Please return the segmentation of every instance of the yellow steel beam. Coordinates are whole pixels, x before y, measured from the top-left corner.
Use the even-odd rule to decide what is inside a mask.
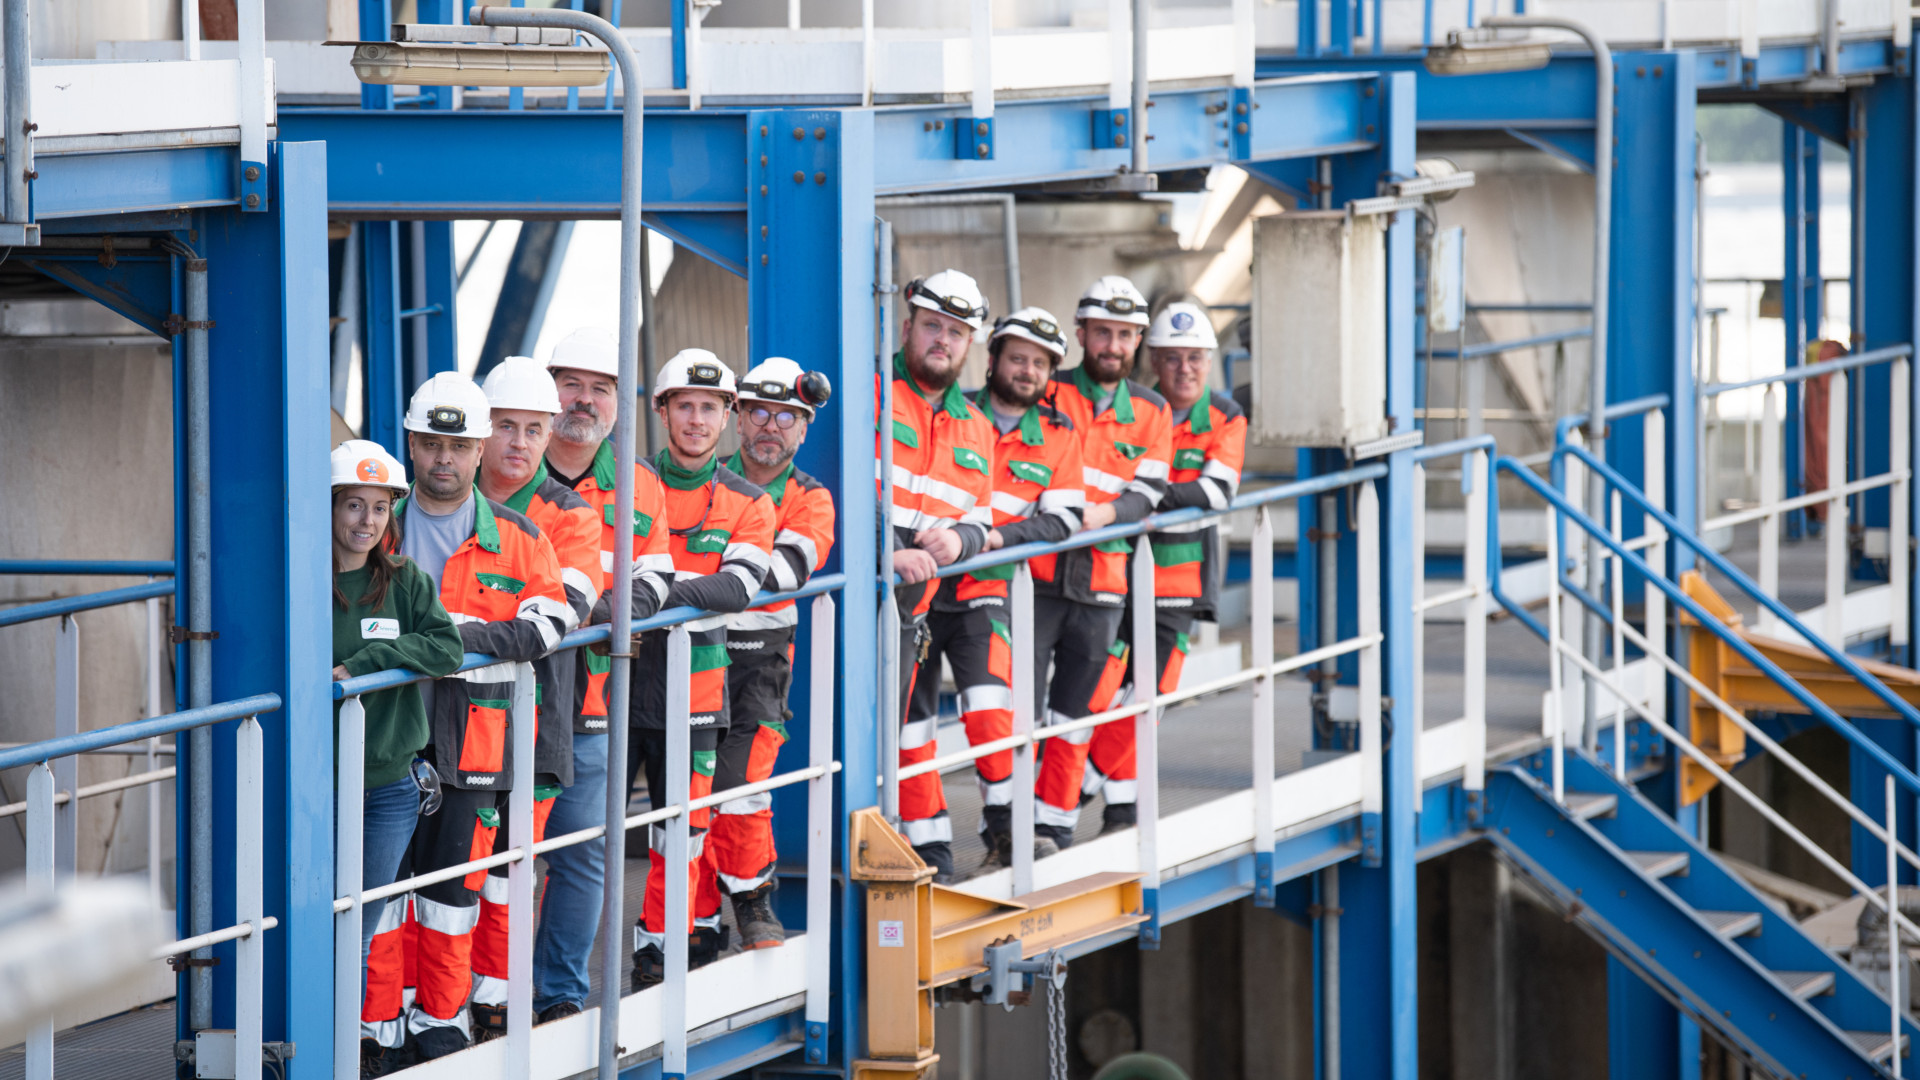
[[[1696,570],[1683,572],[1681,583],[1688,596],[1737,633],[1740,638],[1803,685],[1814,696],[1842,716],[1852,718],[1891,718],[1897,716],[1879,697],[1816,649],[1757,634],[1743,626],[1743,618]],[[1736,710],[1807,714],[1807,708],[1713,632],[1683,612],[1680,619],[1688,629],[1689,672]],[[1725,768],[1735,766],[1746,757],[1746,732],[1698,694],[1692,694],[1691,729],[1692,740]],[[1857,663],[1905,700],[1920,706],[1920,672],[1893,665],[1858,659]],[[1689,759],[1682,762],[1682,793],[1685,804],[1695,802],[1718,783],[1705,769]]]
[[[931,883],[934,873],[874,808],[853,813],[851,827],[855,857],[851,877],[866,882],[868,935],[866,940],[868,1057],[855,1062],[854,1080],[894,1080],[927,1075],[934,1061],[933,990],[985,971],[984,947],[1011,938],[1021,942],[1023,959],[1145,922],[1139,874],[1102,873],[1002,902]]]

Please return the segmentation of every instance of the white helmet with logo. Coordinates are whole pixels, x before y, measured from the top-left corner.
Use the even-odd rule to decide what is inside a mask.
[[[910,282],[905,291],[908,303],[960,320],[977,332],[982,329],[988,314],[988,305],[975,280],[965,273],[950,268],[927,277]]]
[[[1146,336],[1145,344],[1150,347],[1199,348],[1212,349],[1217,347],[1216,335],[1205,310],[1195,303],[1178,302],[1169,305],[1154,318]]]
[[[383,447],[372,441],[354,439],[341,442],[330,454],[331,487],[370,486],[384,487],[403,495],[408,489],[404,471],[400,462]]]
[[[652,403],[658,407],[672,392],[689,389],[709,390],[732,400],[737,396],[735,376],[730,369],[707,349],[690,348],[679,351],[661,367],[652,390]]]
[[[489,372],[482,386],[492,408],[523,410],[556,414],[562,410],[554,380],[548,369],[529,357],[513,356],[504,359]]]
[[[738,383],[738,398],[739,402],[758,401],[800,409],[811,419],[817,409],[828,401],[832,392],[830,380],[824,373],[804,370],[796,361],[783,357],[769,357],[751,369]]]
[[[996,341],[1006,337],[1016,337],[1034,342],[1054,355],[1056,362],[1066,356],[1067,343],[1058,321],[1049,311],[1034,305],[1021,309],[997,321],[989,341]]]
[[[484,440],[491,434],[490,412],[492,407],[485,392],[470,377],[458,372],[441,372],[424,382],[411,398],[403,424],[404,430]]]
[[[617,379],[619,372],[618,342],[615,333],[600,327],[589,327],[576,330],[556,344],[547,365],[548,370],[576,369]]]
[[[1148,304],[1145,297],[1128,278],[1117,275],[1107,275],[1098,279],[1088,286],[1078,304],[1075,316],[1076,320],[1103,319],[1127,323],[1144,327],[1149,325]]]

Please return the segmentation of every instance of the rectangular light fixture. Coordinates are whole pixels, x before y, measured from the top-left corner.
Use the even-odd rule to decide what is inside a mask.
[[[586,87],[603,85],[612,73],[612,58],[605,49],[575,46],[392,42],[355,42],[350,63],[360,82],[375,85],[547,87]]]
[[[1551,57],[1549,44],[1544,41],[1499,39],[1492,30],[1454,30],[1449,33],[1447,45],[1428,48],[1423,64],[1429,73],[1442,76],[1479,74],[1531,70],[1546,67]]]

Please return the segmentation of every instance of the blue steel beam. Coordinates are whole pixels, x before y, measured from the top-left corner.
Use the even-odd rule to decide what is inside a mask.
[[[428,376],[458,369],[457,334],[457,262],[454,248],[453,223],[449,221],[433,221],[424,223],[426,246],[425,253],[415,252],[415,258],[424,257],[426,264],[426,286],[425,307],[439,309],[417,317],[426,319],[427,331],[426,369]]]
[[[119,257],[111,267],[101,265],[99,255],[78,253],[60,254],[44,249],[20,249],[19,254],[32,256],[18,260],[160,336],[170,336],[165,322],[171,311],[172,273],[171,257],[164,254]]]
[[[878,580],[873,428],[864,418],[875,416],[875,242],[874,225],[875,113],[863,110],[798,109],[757,111],[747,116],[749,176],[756,193],[748,202],[745,257],[749,302],[748,362],[779,354],[829,374],[835,396],[796,459],[798,466],[836,491],[839,537],[827,570],[844,570],[855,582]],[[836,753],[844,765],[839,786],[836,866],[847,867],[847,813],[878,804],[877,703],[873,674],[879,594],[874,588],[848,588],[838,596],[841,633],[835,650],[840,703]],[[861,1054],[864,917],[861,891],[836,888],[833,928],[834,999],[833,1032],[811,1029],[806,1034],[808,1064],[848,1063]],[[796,786],[774,792],[776,844],[792,857],[805,851],[806,791]],[[813,642],[805,618],[796,645],[791,702],[809,701]],[[812,723],[832,721],[795,706],[788,738],[804,752]],[[783,921],[800,925],[802,889],[781,894]]]
[[[212,644],[213,698],[221,701],[262,692],[278,693],[286,703],[281,715],[265,723],[266,911],[282,921],[266,938],[265,1038],[298,1044],[305,1074],[331,1075],[331,1010],[313,1003],[329,1001],[333,966],[333,740],[328,686],[320,676],[331,664],[328,466],[328,278],[324,146],[278,142],[270,146],[271,211],[251,214],[226,211],[204,216],[199,230],[209,267],[210,369],[212,427],[213,626],[221,634]],[[229,857],[214,866],[215,925],[232,922],[233,863]],[[231,724],[215,737],[215,790],[232,793],[235,778]],[[234,851],[233,800],[215,798],[215,851]],[[217,1003],[232,1000],[233,947],[221,946],[215,974]],[[231,1009],[217,1007],[215,1027],[232,1027]]]
[[[363,227],[363,298],[362,311],[366,437],[386,448],[402,461],[408,461],[400,424],[406,401],[401,369],[400,270],[398,224],[392,221],[368,221]]]
[[[39,155],[34,161],[39,177],[32,186],[34,218],[41,219],[172,210],[238,204],[238,151],[233,145],[103,153]]]

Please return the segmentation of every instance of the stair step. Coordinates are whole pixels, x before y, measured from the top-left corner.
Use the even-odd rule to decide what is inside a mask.
[[[1611,816],[1618,807],[1618,795],[1610,793],[1582,792],[1568,791],[1565,795],[1565,804],[1569,812],[1579,820],[1590,820],[1597,817]]]
[[[1782,983],[1793,996],[1804,1001],[1813,997],[1834,993],[1836,975],[1830,971],[1775,971],[1771,973]]]
[[[1626,853],[1629,857],[1644,874],[1657,879],[1685,872],[1689,865],[1689,855],[1685,852],[1631,851]]]
[[[1877,1062],[1890,1058],[1893,1047],[1893,1041],[1889,1031],[1847,1031],[1846,1035],[1860,1053],[1871,1061]]]
[[[1762,915],[1756,912],[1703,910],[1698,912],[1699,916],[1708,923],[1717,935],[1726,940],[1756,934],[1762,925]]]

